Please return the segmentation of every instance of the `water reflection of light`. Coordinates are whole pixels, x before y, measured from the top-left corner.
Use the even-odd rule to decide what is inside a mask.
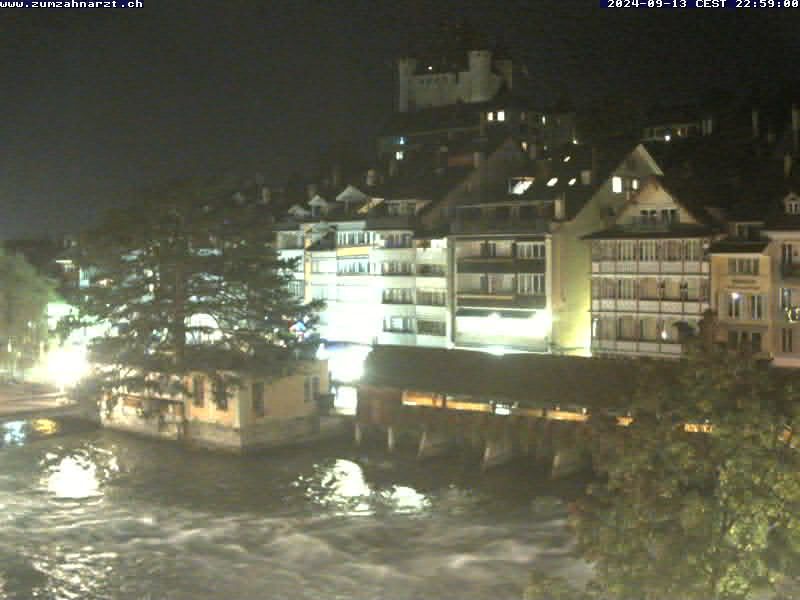
[[[345,504],[358,512],[368,511],[369,506],[365,500],[370,497],[372,490],[366,482],[361,468],[358,464],[348,460],[338,459],[322,480],[322,485],[326,488],[328,499],[337,504]]]
[[[3,434],[3,445],[19,445],[25,442],[26,434],[25,428],[26,426],[26,421],[15,421],[2,424]]]
[[[58,431],[58,423],[50,419],[34,419],[31,424],[34,431],[39,434],[44,435],[52,435]]]
[[[412,488],[404,486],[395,486],[393,491],[391,497],[397,509],[409,512],[418,512],[423,510],[428,506],[429,502],[427,498]]]
[[[57,497],[75,499],[86,498],[99,495],[99,484],[96,464],[86,459],[81,460],[68,456],[62,459],[49,476],[47,482],[47,489]]]

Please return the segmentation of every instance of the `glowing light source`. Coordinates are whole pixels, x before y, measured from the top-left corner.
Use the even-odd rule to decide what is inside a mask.
[[[569,180],[568,185],[571,186],[575,185],[576,181],[578,181],[574,177]]]
[[[90,373],[90,367],[87,356],[86,348],[82,346],[72,345],[61,347],[49,353],[47,360],[47,373],[48,377],[53,383],[62,388],[73,386]]]
[[[558,178],[556,177],[551,177],[547,183],[548,188],[549,187],[551,187],[555,186],[558,181]]]
[[[537,311],[530,319],[530,329],[532,334],[536,337],[547,337],[550,333],[552,325],[552,316],[548,311],[543,310],[541,311]]]
[[[328,367],[332,379],[339,382],[348,383],[357,381],[363,376],[365,360],[371,351],[371,348],[367,346],[351,346],[333,349],[321,344],[318,349],[316,356],[318,360],[328,360]]]
[[[571,160],[571,156],[569,155],[568,155],[564,157],[563,162],[569,162]]]

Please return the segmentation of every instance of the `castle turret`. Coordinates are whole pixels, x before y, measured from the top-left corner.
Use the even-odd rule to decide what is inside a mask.
[[[472,50],[468,52],[468,60],[471,84],[471,95],[470,102],[481,102],[490,100],[492,95],[492,91],[490,86],[492,55],[490,50]]]
[[[409,112],[410,94],[411,80],[416,69],[417,61],[413,58],[402,58],[398,60],[398,101],[397,108],[399,112]]]

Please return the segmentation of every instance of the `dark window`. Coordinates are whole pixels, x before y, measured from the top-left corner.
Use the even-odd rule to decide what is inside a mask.
[[[757,332],[753,332],[751,335],[751,347],[753,353],[757,353],[761,352],[762,346],[762,338],[761,333]]]
[[[735,331],[729,331],[728,334],[728,346],[731,348],[737,348],[738,346],[738,333]]]
[[[203,407],[205,403],[205,377],[200,376],[193,377],[192,389],[193,401],[193,405],[197,407]]]
[[[495,208],[494,214],[494,218],[499,221],[507,221],[510,217],[510,207],[505,206],[503,207],[499,207]]]
[[[220,378],[215,379],[213,387],[214,401],[218,409],[224,411],[228,410],[228,395],[227,388],[224,381]]]
[[[251,394],[253,411],[254,415],[260,417],[265,415],[264,386],[264,382],[254,382],[251,387]]]

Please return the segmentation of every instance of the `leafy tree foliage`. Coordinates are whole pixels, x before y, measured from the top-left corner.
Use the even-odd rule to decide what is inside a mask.
[[[21,255],[0,255],[0,358],[11,373],[16,374],[17,370],[31,367],[39,359],[41,343],[47,340],[47,303],[55,296],[52,282],[38,273]]]
[[[632,402],[633,423],[625,429],[608,420],[594,421],[595,462],[607,479],[591,487],[577,518],[580,545],[588,558],[596,561],[597,575],[609,598],[643,600],[670,598],[713,600],[751,597],[755,589],[774,584],[789,564],[800,565],[800,448],[796,448],[798,377],[761,364],[750,357],[731,354],[723,349],[695,349],[673,368],[661,362],[645,368],[639,390]],[[685,424],[712,424],[709,432],[686,432]]]
[[[99,227],[88,233],[79,248],[78,265],[90,274],[91,285],[78,291],[74,300],[80,315],[66,323],[67,330],[90,327],[104,332],[90,343],[91,360],[101,366],[95,378],[96,387],[105,392],[169,394],[181,390],[181,376],[190,371],[207,373],[221,390],[236,382],[235,373],[251,370],[264,374],[278,374],[290,368],[296,359],[313,351],[313,344],[290,331],[297,322],[313,328],[316,304],[304,305],[290,295],[287,285],[296,264],[279,258],[271,245],[273,236],[266,206],[249,202],[228,183],[192,181],[147,196],[138,203],[110,214]]]

